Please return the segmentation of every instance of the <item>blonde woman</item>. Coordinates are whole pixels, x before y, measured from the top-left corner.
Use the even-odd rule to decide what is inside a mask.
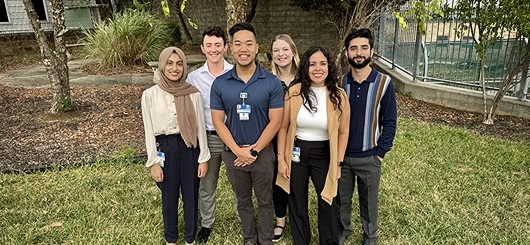
[[[286,34],[279,34],[274,37],[271,43],[272,62],[271,67],[272,73],[279,78],[286,92],[288,88],[293,83],[296,73],[298,70],[300,60],[296,46],[291,37]],[[273,242],[277,242],[281,239],[285,226],[288,202],[287,198],[288,196],[284,190],[275,184],[273,184],[273,200],[276,219],[276,224],[274,232]],[[278,166],[276,161],[274,176],[276,178]],[[278,149],[275,143],[274,150]],[[272,142],[276,143],[276,139]],[[275,183],[276,179],[274,179],[273,183]]]

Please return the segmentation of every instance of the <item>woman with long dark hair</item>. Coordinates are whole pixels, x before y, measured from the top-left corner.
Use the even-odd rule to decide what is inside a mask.
[[[337,69],[332,56],[328,50],[320,46],[312,46],[306,51],[301,60],[301,64],[296,77],[296,84],[290,87],[285,97],[283,123],[278,135],[278,174],[276,183],[289,193],[289,211],[290,223],[294,244],[300,245],[309,244],[311,239],[308,210],[308,194],[309,178],[311,178],[318,197],[318,222],[319,244],[338,244],[338,208],[335,200],[342,161],[344,156],[348,138],[350,110],[347,96],[344,90],[338,87]]]

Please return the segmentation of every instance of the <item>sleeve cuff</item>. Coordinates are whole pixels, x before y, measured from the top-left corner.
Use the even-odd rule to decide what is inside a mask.
[[[159,164],[161,160],[157,155],[156,157],[152,162],[148,162],[144,165],[149,168],[150,167],[154,165],[155,164]]]

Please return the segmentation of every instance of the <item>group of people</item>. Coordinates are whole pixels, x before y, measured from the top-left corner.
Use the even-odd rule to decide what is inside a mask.
[[[255,59],[259,48],[254,27],[248,23],[237,23],[228,30],[231,37],[230,50],[236,65],[229,64],[223,57],[228,48],[226,33],[219,27],[210,27],[203,31],[201,49],[206,57],[206,64],[187,75],[186,55],[177,47],[168,47],[161,52],[158,67],[159,83],[143,92],[142,109],[148,158],[146,165],[162,194],[162,211],[166,244],[176,244],[179,195],[184,203],[184,237],[187,244],[204,243],[208,241],[215,218],[215,199],[220,166],[224,162],[228,179],[233,190],[237,216],[241,223],[242,236],[244,245],[269,245],[281,239],[286,223],[287,209],[289,209],[289,224],[294,244],[310,244],[311,236],[308,201],[310,178],[314,186],[318,199],[318,230],[319,244],[343,244],[352,232],[351,215],[353,190],[357,181],[364,244],[376,244],[378,225],[378,197],[382,160],[392,146],[397,122],[397,108],[394,88],[390,78],[369,66],[373,52],[374,39],[369,29],[357,29],[344,40],[344,51],[351,69],[344,76],[339,75],[331,53],[324,47],[312,46],[299,58],[297,48],[290,36],[280,33],[271,42],[271,73],[263,68]],[[255,221],[253,202],[253,191],[257,200],[258,216]],[[197,233],[199,212],[201,216],[201,230]]]

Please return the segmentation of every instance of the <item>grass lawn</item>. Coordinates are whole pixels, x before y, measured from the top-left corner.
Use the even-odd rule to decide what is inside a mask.
[[[530,142],[517,142],[476,135],[470,131],[400,119],[395,145],[384,161],[380,201],[380,244],[530,244]],[[102,161],[95,164],[31,174],[12,174],[0,175],[0,244],[164,244],[159,191],[149,176],[149,171],[141,164],[135,164],[125,161]],[[218,196],[217,218],[209,244],[241,244],[240,227],[234,213],[233,195],[222,167]],[[347,244],[360,244],[361,238],[360,220],[355,214],[352,219],[357,229]],[[312,216],[313,244],[317,244],[315,198],[313,193],[311,202]],[[288,229],[279,244],[292,244]],[[183,226],[180,222],[179,229],[182,235]],[[179,244],[185,244],[180,237]]]

